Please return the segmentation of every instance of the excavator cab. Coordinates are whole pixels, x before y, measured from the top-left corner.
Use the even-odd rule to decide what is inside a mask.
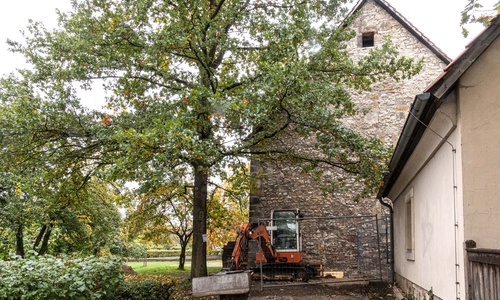
[[[272,245],[273,245],[277,256],[276,261],[283,263],[300,263],[303,259],[301,239],[299,221],[302,216],[298,210],[276,210],[272,212],[272,226],[269,227],[271,234]]]
[[[297,212],[292,210],[283,210],[279,211],[272,211],[272,229],[271,233],[272,239],[272,243],[278,252],[294,252],[301,251],[300,238],[299,224],[297,220]]]

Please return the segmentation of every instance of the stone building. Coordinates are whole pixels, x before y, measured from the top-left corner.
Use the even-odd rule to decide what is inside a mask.
[[[349,52],[354,59],[363,57],[373,47],[381,44],[384,36],[389,36],[394,44],[398,45],[401,55],[417,59],[424,58],[424,65],[421,73],[410,79],[397,82],[391,79],[376,83],[370,92],[353,93],[353,98],[361,113],[344,121],[351,127],[369,136],[379,137],[387,146],[394,146],[401,130],[414,97],[435,79],[450,61],[448,57],[391,6],[384,0],[360,0],[350,12],[356,16],[350,27],[356,32],[356,37],[348,43]],[[374,196],[368,199],[363,199],[358,202],[352,201],[357,189],[354,183],[351,189],[335,198],[322,195],[317,183],[309,176],[302,174],[300,168],[284,164],[265,163],[253,160],[251,164],[252,172],[261,172],[266,175],[260,179],[250,198],[250,220],[270,219],[272,210],[299,210],[306,217],[373,215],[382,211]],[[320,262],[328,269],[347,269],[356,265],[356,233],[351,230],[357,220],[341,219],[333,224],[325,222],[311,222],[307,225],[301,226],[301,241],[306,260]],[[308,141],[301,141],[307,146]]]

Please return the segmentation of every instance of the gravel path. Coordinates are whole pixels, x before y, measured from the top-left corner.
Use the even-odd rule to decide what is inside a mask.
[[[329,299],[346,300],[364,300],[375,299],[386,300],[393,299],[391,294],[392,290],[386,283],[375,283],[361,282],[354,284],[324,284],[306,285],[271,288],[266,288],[260,292],[260,283],[254,281],[249,296],[248,300],[268,300],[272,299],[279,300],[325,300]]]

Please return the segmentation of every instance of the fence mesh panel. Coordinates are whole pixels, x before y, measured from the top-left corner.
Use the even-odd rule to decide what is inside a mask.
[[[377,278],[381,278],[381,266],[380,245],[379,247],[380,238],[376,220],[368,220],[357,224],[356,232],[357,238],[357,263],[358,273],[370,277]]]

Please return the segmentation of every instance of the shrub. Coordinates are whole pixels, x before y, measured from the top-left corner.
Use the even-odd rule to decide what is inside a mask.
[[[178,280],[174,278],[164,275],[157,275],[141,274],[143,275],[131,276],[126,276],[124,281],[116,292],[115,297],[116,300],[134,299],[135,300],[152,300],[156,299],[161,300],[168,300],[175,290],[178,284]]]
[[[94,257],[74,258],[65,257],[57,258],[48,255],[44,256],[33,255],[23,259],[17,256],[11,256],[11,261],[0,261],[0,299],[74,299],[113,299],[116,290],[124,278],[121,269],[121,259],[114,257],[106,258],[102,257],[98,258]]]

